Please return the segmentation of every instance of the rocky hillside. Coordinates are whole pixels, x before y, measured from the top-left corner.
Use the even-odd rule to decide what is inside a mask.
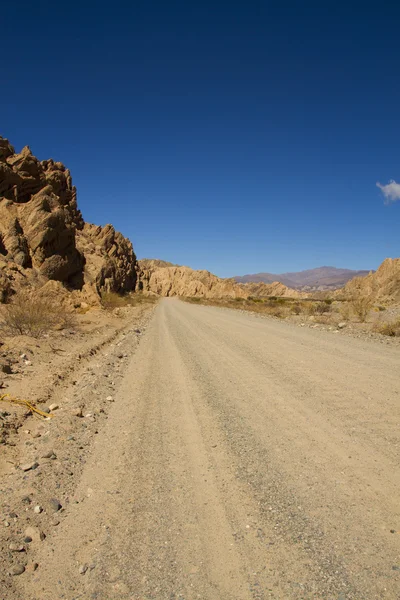
[[[188,267],[182,266],[172,266],[160,267],[157,260],[147,260],[143,261],[138,261],[138,289],[143,291],[157,294],[161,296],[195,296],[209,298],[232,297],[246,297],[247,295],[243,289],[232,280],[225,280],[219,278],[205,270],[193,270]]]
[[[240,283],[272,283],[278,281],[291,288],[307,291],[313,291],[334,290],[343,287],[347,282],[356,277],[368,275],[369,271],[361,271],[326,266],[297,272],[289,272],[280,274],[262,273],[258,273],[250,275],[238,276],[233,279]]]
[[[249,295],[257,297],[266,297],[270,296],[283,297],[290,297],[294,298],[307,297],[307,294],[298,290],[288,287],[278,281],[270,283],[254,283],[242,284],[241,287],[247,291],[246,295]]]
[[[0,295],[4,298],[12,289],[22,285],[31,285],[38,289],[51,280],[68,290],[80,291],[83,298],[94,301],[102,289],[122,292],[134,289],[136,282],[136,258],[130,241],[114,230],[112,226],[99,227],[85,223],[77,206],[76,189],[73,185],[70,172],[62,163],[51,160],[39,161],[27,146],[18,154],[8,141],[0,136]]]
[[[367,296],[373,300],[388,304],[400,304],[400,258],[387,258],[380,266],[376,272],[372,272],[365,277],[356,278],[347,283],[343,289],[337,292],[337,294],[346,298],[351,298],[363,296]]]
[[[141,259],[140,262],[140,267],[143,269],[150,269],[155,270],[156,268],[173,267],[178,267],[183,265],[178,265],[170,262],[159,259]]]
[[[235,297],[244,298],[250,296],[284,296],[297,297],[301,294],[295,290],[291,290],[282,284],[277,282],[269,285],[265,284],[252,284],[242,285],[237,283],[232,279],[222,279],[204,270],[194,270],[185,266],[172,266],[164,261],[146,259],[138,261],[138,289],[163,296],[185,296],[211,298]]]

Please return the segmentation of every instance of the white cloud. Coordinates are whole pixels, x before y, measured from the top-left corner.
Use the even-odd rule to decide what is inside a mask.
[[[390,180],[388,184],[384,185],[378,182],[376,185],[381,189],[383,194],[385,198],[385,204],[390,204],[399,200],[400,200],[400,184],[393,180]]]

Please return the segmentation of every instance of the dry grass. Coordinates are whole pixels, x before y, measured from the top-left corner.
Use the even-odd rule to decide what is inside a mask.
[[[113,310],[117,308],[129,307],[130,306],[135,306],[143,304],[152,304],[156,303],[160,299],[156,296],[148,296],[141,293],[135,293],[121,294],[114,292],[103,292],[101,295],[101,303],[103,307],[107,310]]]
[[[367,319],[369,313],[373,306],[372,300],[367,296],[359,296],[349,301],[349,304],[353,312],[360,322],[364,323]]]
[[[375,324],[374,329],[377,332],[383,335],[394,337],[400,337],[400,319],[389,322],[385,322],[379,321]]]
[[[50,330],[57,329],[73,328],[76,324],[74,314],[63,307],[64,306],[54,304],[51,300],[37,296],[26,291],[21,291],[12,298],[9,303],[2,306],[0,316],[1,320],[0,325],[5,334],[10,335],[26,335],[38,338]]]
[[[341,316],[344,321],[351,321],[352,317],[353,317],[353,313],[351,305],[346,301],[342,301],[340,304],[339,313],[340,311]]]
[[[193,297],[180,298],[186,302],[237,309],[258,313],[265,314],[282,319],[295,315],[302,315],[307,316],[329,312],[331,309],[331,303],[327,301],[315,301],[302,300],[295,298],[282,298],[274,296],[262,298],[249,296],[248,298],[230,298],[212,299]]]

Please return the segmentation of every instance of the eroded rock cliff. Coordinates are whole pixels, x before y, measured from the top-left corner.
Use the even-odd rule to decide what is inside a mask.
[[[234,298],[245,298],[251,295],[256,296],[285,296],[298,297],[302,294],[277,282],[270,284],[238,284],[232,279],[222,279],[205,270],[194,270],[185,266],[172,266],[164,261],[146,259],[138,261],[138,289],[163,296],[179,296],[213,298],[221,298],[225,297]]]
[[[357,277],[346,284],[343,289],[338,291],[337,294],[346,298],[352,298],[362,296],[368,296],[374,301],[378,301],[389,304],[400,304],[400,258],[389,258],[383,261],[376,272],[372,272],[368,275],[364,277]]]
[[[85,295],[94,299],[102,289],[120,292],[134,290],[136,282],[136,258],[130,241],[125,238],[110,225],[100,227],[85,223],[77,206],[76,189],[73,185],[70,172],[62,163],[51,160],[39,161],[27,146],[18,154],[8,141],[0,136],[0,296],[4,297],[14,287],[26,283],[40,287],[50,280],[59,281],[69,290],[82,290]]]

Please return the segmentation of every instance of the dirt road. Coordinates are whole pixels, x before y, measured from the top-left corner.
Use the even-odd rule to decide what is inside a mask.
[[[38,570],[32,575],[24,574],[17,579],[24,599],[170,600],[331,599],[339,600],[400,599],[400,495],[399,454],[400,388],[399,349],[225,310],[187,304],[168,298],[161,302],[129,367],[107,421],[99,432],[75,495],[62,522],[41,547]]]

